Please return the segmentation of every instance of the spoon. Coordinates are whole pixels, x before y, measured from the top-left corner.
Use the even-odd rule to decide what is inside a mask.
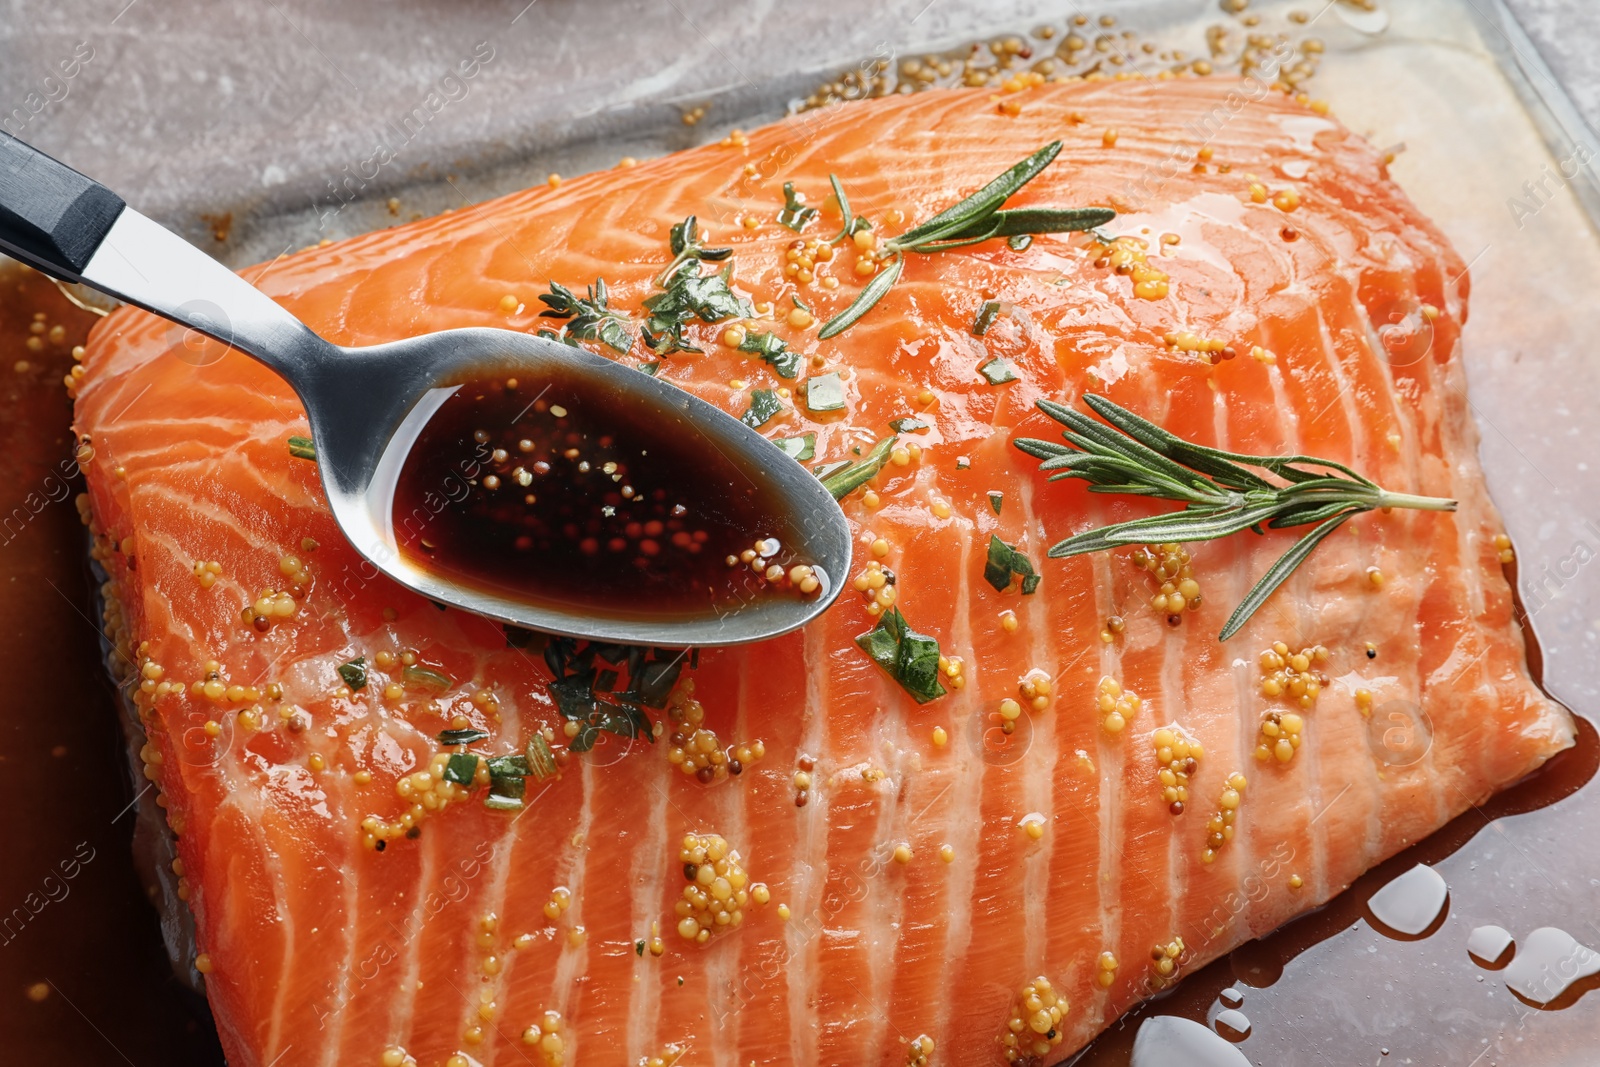
[[[739,420],[658,378],[575,347],[522,333],[490,328],[451,329],[368,347],[332,345],[232,271],[124,203],[115,193],[9,135],[0,134],[0,250],[57,279],[85,285],[161,316],[251,356],[282,376],[298,394],[310,424],[321,479],[333,516],[352,547],[387,576],[433,600],[521,627],[612,643],[677,647],[738,644],[772,637],[799,627],[825,609],[840,592],[850,559],[851,530],[839,506],[821,482],[782,450]],[[580,379],[617,420],[648,419],[647,425],[672,424],[675,436],[726,456],[751,483],[766,486],[783,507],[770,517],[770,535],[811,565],[822,586],[809,598],[771,592],[737,605],[660,616],[610,605],[541,602],[455,583],[411,562],[399,553],[391,510],[401,466],[427,420],[473,371],[499,373],[508,369],[535,385],[542,373]]]

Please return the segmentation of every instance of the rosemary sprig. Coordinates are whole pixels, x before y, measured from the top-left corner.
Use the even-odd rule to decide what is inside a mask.
[[[1184,510],[1118,523],[1065,538],[1048,550],[1049,557],[1061,558],[1133,544],[1206,541],[1242,531],[1315,526],[1260,578],[1223,626],[1219,641],[1235,634],[1327,535],[1352,516],[1375,509],[1400,508],[1453,512],[1457,501],[1389,492],[1342,464],[1309,456],[1258,457],[1231,453],[1185,441],[1103,397],[1085,393],[1084,402],[1105,421],[1100,422],[1059,403],[1040,399],[1038,407],[1066,427],[1066,445],[1030,438],[1015,440],[1017,448],[1042,460],[1039,470],[1051,472],[1051,480],[1074,478],[1088,482],[1090,492],[1156,497],[1184,503]],[[1289,484],[1278,484],[1249,469],[1253,467]]]
[[[569,338],[602,342],[620,354],[624,354],[632,347],[633,337],[623,324],[627,315],[609,309],[607,288],[603,278],[598,278],[587,290],[587,297],[580,297],[565,286],[551,280],[549,293],[539,295],[539,300],[547,305],[547,310],[540,313],[540,317],[570,320],[564,328],[564,336],[558,335],[563,341]]]
[[[850,306],[826,323],[818,333],[823,340],[845,331],[879,302],[899,277],[906,253],[935,254],[1001,237],[1012,241],[1013,249],[1027,247],[1020,239],[1040,234],[1089,230],[1113,220],[1116,212],[1105,208],[1030,208],[1003,210],[1003,204],[1053,161],[1063,146],[1059,140],[1046,145],[992,180],[978,191],[913,228],[880,244],[876,255],[886,263]],[[856,230],[861,220],[852,214],[839,181],[829,175],[846,224],[835,241]]]

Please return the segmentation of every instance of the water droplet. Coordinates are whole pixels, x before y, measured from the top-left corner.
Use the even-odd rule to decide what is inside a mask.
[[[1243,993],[1232,987],[1228,987],[1223,989],[1219,994],[1219,999],[1226,1007],[1233,1008],[1237,1008],[1243,1003],[1244,997]]]
[[[1487,925],[1474,928],[1467,938],[1467,950],[1472,957],[1483,966],[1491,966],[1499,962],[1514,942],[1512,935],[1503,928],[1493,925]]]
[[[1214,1026],[1219,1034],[1230,1041],[1241,1041],[1249,1035],[1251,1027],[1249,1019],[1241,1012],[1235,1009],[1229,1008],[1219,1012],[1214,1022]]]
[[[1443,878],[1429,866],[1419,864],[1379,889],[1368,901],[1369,911],[1385,926],[1401,935],[1416,936],[1427,930],[1440,916],[1448,900],[1448,888]]]
[[[1186,1067],[1250,1067],[1250,1062],[1240,1050],[1201,1024],[1178,1016],[1158,1015],[1145,1019],[1138,1030],[1130,1059],[1130,1067],[1170,1067],[1174,1064],[1182,1064]]]
[[[1544,1005],[1556,1000],[1574,982],[1600,972],[1600,954],[1579,943],[1566,932],[1555,928],[1545,927],[1532,931],[1523,942],[1516,956],[1506,968],[1503,975],[1506,985],[1514,992],[1535,1004]]]

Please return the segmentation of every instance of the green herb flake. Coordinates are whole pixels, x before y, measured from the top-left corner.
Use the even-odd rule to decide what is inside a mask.
[[[658,376],[661,364],[659,360],[642,363],[636,365],[636,369],[645,374],[652,376]]]
[[[526,775],[510,774],[495,775],[491,771],[490,784],[490,795],[506,798],[511,798],[521,801],[525,794],[526,788]],[[492,759],[489,765],[493,766]]]
[[[970,469],[971,463],[970,458],[966,456],[958,456],[955,465],[957,470],[966,470]]]
[[[291,457],[316,461],[317,455],[314,443],[310,437],[299,435],[291,435],[288,439],[288,449]]]
[[[698,263],[724,260],[732,254],[732,248],[711,249],[700,245],[698,218],[690,216],[670,229],[669,246],[674,258],[657,277],[657,284],[663,291],[643,300],[643,307],[648,314],[642,328],[647,346],[658,355],[678,351],[699,352],[703,350],[689,343],[683,333],[684,327],[697,318],[707,324],[754,313],[728,287],[732,277],[731,263],[718,273],[701,274]]]
[[[797,193],[792,182],[787,182],[782,186],[785,199],[785,207],[778,212],[777,222],[798,233],[802,231],[819,215],[818,209],[807,205],[803,194]]]
[[[557,773],[558,768],[552,750],[542,733],[536,730],[528,742],[526,753],[526,758],[531,775],[541,780],[548,779]]]
[[[547,305],[547,310],[541,312],[541,317],[568,319],[562,340],[569,338],[601,342],[620,354],[625,353],[632,347],[634,337],[623,324],[627,316],[609,309],[607,289],[602,277],[587,289],[587,297],[580,297],[559,283],[550,282],[550,292],[539,295],[539,300]]]
[[[979,367],[979,372],[990,385],[999,385],[1019,380],[1013,365],[1001,357],[995,357]]]
[[[766,389],[754,389],[751,394],[750,408],[741,417],[741,421],[753,428],[759,428],[783,410],[783,405],[774,391]]]
[[[463,786],[471,787],[474,783],[480,757],[470,753],[456,753],[451,755],[446,763],[442,776],[444,780]]]
[[[525,806],[522,796],[494,792],[491,785],[491,791],[485,796],[484,807],[491,810],[506,811],[515,811],[520,810]]]
[[[745,338],[738,346],[739,351],[757,355],[765,362],[772,366],[777,374],[783,379],[794,379],[798,373],[801,361],[801,354],[789,348],[783,339],[770,332],[747,333]]]
[[[800,436],[788,438],[777,438],[772,441],[789,456],[799,462],[804,462],[814,458],[816,434],[812,431]]]
[[[646,942],[641,939],[635,942],[635,951],[637,956],[643,957],[646,946]]]
[[[857,637],[856,643],[910,695],[920,704],[925,704],[947,693],[939,678],[940,649],[936,639],[912,630],[898,607],[893,607],[879,619],[877,626]]]
[[[1003,492],[999,491],[990,491],[987,495],[991,507],[996,517],[1001,514],[1004,496]]]
[[[489,736],[486,732],[471,728],[453,729],[443,731],[437,735],[439,743],[443,746],[449,746],[469,744],[485,739]]]
[[[836,499],[841,499],[850,492],[871,480],[887,462],[898,439],[897,435],[892,435],[878,442],[862,460],[825,471],[819,469],[815,471],[823,484]]]
[[[843,410],[846,406],[844,384],[836,371],[821,375],[814,375],[806,380],[806,403],[809,411],[819,413]]]
[[[1001,303],[997,300],[989,300],[983,304],[971,329],[971,333],[975,336],[981,337],[985,334],[1001,310]]]
[[[402,672],[402,677],[405,682],[439,690],[448,689],[453,683],[449,677],[437,671],[418,665],[411,665],[404,668]]]
[[[364,655],[354,659],[338,666],[337,671],[346,686],[354,692],[364,689],[367,683]]]
[[[526,778],[532,771],[527,757],[522,754],[509,754],[489,758],[487,762],[491,778],[508,777]]]
[[[889,421],[889,427],[897,433],[924,433],[932,426],[927,422],[915,417],[900,417]]]
[[[1021,553],[992,534],[983,576],[997,591],[1004,592],[1010,588],[1014,575],[1021,578],[1021,593],[1030,594],[1035,592],[1041,580],[1030,561]],[[995,502],[996,494],[990,494],[991,503],[998,515],[999,509]]]

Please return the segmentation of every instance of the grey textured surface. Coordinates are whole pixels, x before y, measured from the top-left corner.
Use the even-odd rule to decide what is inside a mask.
[[[312,3],[304,0],[222,4],[191,0],[10,0],[0,27],[0,119],[8,129],[121,191],[134,204],[236,265],[276,254],[279,244],[341,236],[393,222],[380,207],[392,192],[407,191],[406,210],[433,211],[514,188],[558,165],[569,172],[608,165],[635,146],[641,156],[693,143],[728,117],[770,117],[773,100],[805,93],[816,73],[876,55],[906,54],[1076,12],[1080,5],[1059,0],[896,0],[869,4],[837,0],[795,5],[766,0],[534,0],[491,0]],[[1585,0],[1511,0],[1549,63],[1564,78],[1592,126],[1600,125],[1600,9]],[[1137,15],[1154,10],[1221,19],[1216,0],[1105,0],[1091,10]],[[681,126],[680,109],[716,96],[718,104],[701,128]],[[335,187],[360,187],[364,203],[332,215]],[[208,232],[227,216],[227,244],[207,243]],[[470,78],[460,78],[460,64],[485,56]],[[394,159],[371,165],[382,146]]]

